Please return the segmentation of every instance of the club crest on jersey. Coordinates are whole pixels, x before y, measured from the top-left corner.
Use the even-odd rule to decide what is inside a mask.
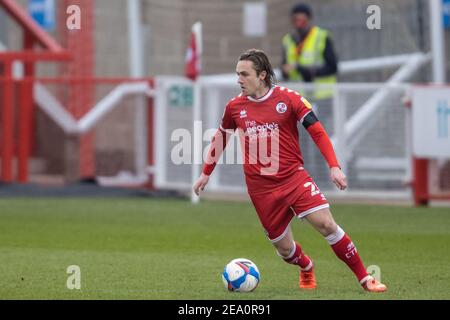
[[[241,110],[240,113],[240,118],[244,118],[247,117],[247,113],[246,110]]]
[[[309,109],[312,109],[312,106],[308,100],[303,97],[301,97],[301,100],[305,106]]]
[[[277,104],[276,107],[277,112],[283,114],[281,113],[285,113],[287,109],[287,105],[285,103],[281,102]]]

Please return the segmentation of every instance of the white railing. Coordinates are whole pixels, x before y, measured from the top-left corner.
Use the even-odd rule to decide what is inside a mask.
[[[107,115],[115,109],[120,106],[122,101],[126,98],[133,95],[138,95],[150,97],[154,97],[156,91],[146,82],[135,82],[123,83],[117,86],[112,90],[87,112],[81,119],[77,120],[71,115],[57,98],[50,93],[43,84],[37,82],[34,86],[34,99],[38,107],[64,131],[68,135],[82,136],[90,131]],[[107,185],[137,185],[145,183],[148,181],[149,172],[153,171],[153,167],[140,166],[136,168],[136,175],[125,175],[123,171],[115,177],[98,177],[100,184]],[[147,163],[147,157],[146,153],[138,152],[140,150],[135,150],[135,158],[144,157],[135,162]],[[135,139],[139,139],[139,144],[146,145],[147,140],[140,137],[135,136]],[[139,119],[143,122],[147,119]]]
[[[103,118],[118,106],[123,99],[131,95],[145,95],[149,97],[154,97],[154,90],[145,82],[134,82],[132,83],[124,83],[117,86],[103,98],[88,112],[80,119],[76,120],[56,98],[40,83],[36,83],[34,87],[34,99],[40,109],[50,117],[65,133],[73,135],[82,135],[87,133]]]
[[[341,83],[334,86],[334,144],[344,171],[349,172],[349,179],[363,187],[354,188],[350,185],[349,191],[343,195],[332,191],[331,195],[356,197],[360,196],[378,198],[384,194],[386,198],[409,198],[409,190],[403,188],[403,183],[408,177],[411,170],[409,150],[407,143],[407,135],[402,98],[408,92],[410,85],[401,83]],[[233,97],[232,91],[237,88],[236,84],[222,81],[212,81],[205,76],[195,84],[181,77],[165,77],[157,79],[156,110],[156,186],[160,188],[174,188],[188,191],[199,174],[201,165],[197,164],[173,165],[170,156],[175,143],[171,138],[172,130],[182,126],[193,134],[192,147],[189,153],[201,155],[207,146],[207,139],[202,135],[206,130],[217,128],[224,106],[229,98]],[[390,115],[398,121],[398,131],[393,139],[380,140],[368,134],[370,130],[357,130],[351,136],[346,131],[346,127],[354,114],[358,114],[379,89],[387,90],[384,106],[370,109],[370,116],[362,118],[366,123],[359,124],[362,128],[373,119],[375,128],[383,128],[383,119],[374,115],[390,109],[395,113]],[[247,191],[242,177],[242,165],[218,165],[210,179],[207,191],[231,193]],[[192,111],[188,119],[185,112],[171,107],[167,97],[169,88],[175,85],[191,86],[194,93],[194,104],[199,110],[195,115]],[[379,154],[366,154],[360,150],[361,146],[369,142],[380,150]],[[313,85],[279,83],[294,90],[305,90],[312,89]],[[395,155],[386,155],[393,147],[389,145],[396,139],[402,150],[396,150]],[[204,129],[196,132],[192,125],[194,120],[201,121]],[[352,102],[354,95],[364,98],[361,104],[356,105]],[[397,187],[384,191],[382,184],[395,183]],[[231,177],[235,178],[232,183],[228,181]],[[223,93],[230,92],[229,96]],[[235,145],[239,148],[239,142]]]

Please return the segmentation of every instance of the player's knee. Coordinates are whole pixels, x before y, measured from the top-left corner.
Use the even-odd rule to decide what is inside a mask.
[[[327,219],[320,223],[319,228],[321,233],[325,236],[327,236],[336,232],[337,228],[337,225],[333,219]]]
[[[291,253],[293,248],[293,244],[278,243],[274,243],[274,245],[279,256],[283,258],[288,257]]]
[[[283,258],[285,258],[289,256],[292,250],[292,248],[289,249],[285,248],[276,248],[276,250],[279,256]]]

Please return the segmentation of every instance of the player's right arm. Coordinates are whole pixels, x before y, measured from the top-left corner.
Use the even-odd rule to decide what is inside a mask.
[[[196,182],[193,187],[195,194],[199,195],[199,192],[204,190],[209,180],[209,177],[212,173],[224,150],[227,144],[229,139],[236,127],[233,119],[232,119],[228,104],[225,109],[219,129],[217,130],[212,139],[208,152],[207,158],[202,170],[202,172],[200,176]]]

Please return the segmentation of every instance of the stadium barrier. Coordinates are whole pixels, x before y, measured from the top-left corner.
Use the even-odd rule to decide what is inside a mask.
[[[403,106],[402,100],[411,86],[407,84],[383,83],[341,83],[333,87],[334,92],[332,117],[331,122],[334,128],[331,135],[343,169],[347,172],[350,183],[349,191],[342,193],[346,196],[363,196],[385,198],[407,198],[411,195],[404,185],[411,177],[410,148],[406,142],[409,128],[406,120],[406,110]],[[194,176],[192,172],[193,167],[200,167],[211,137],[219,124],[223,109],[228,100],[239,93],[235,82],[215,82],[206,76],[195,84],[181,77],[161,77],[156,80],[156,96],[155,107],[157,151],[155,166],[155,185],[159,188],[172,188],[190,190]],[[235,136],[228,146],[219,163],[228,163],[223,166],[219,164],[211,178],[207,190],[217,192],[245,192],[245,185],[239,160],[241,152]],[[306,167],[315,178],[321,189],[331,191],[332,187],[328,182],[328,174],[322,163],[312,162],[320,157],[317,150],[308,146],[303,150],[306,161]],[[183,127],[186,132],[193,133],[185,150],[185,160],[174,164],[173,156],[180,152],[181,144],[185,142],[177,131]],[[174,91],[190,91],[194,97],[191,106],[180,105],[177,100],[170,99]],[[313,85],[280,83],[280,85],[304,93],[314,89]],[[200,112],[194,113],[195,101],[198,101]],[[306,131],[300,134],[305,136]]]
[[[151,184],[150,170],[153,162],[153,125],[147,127],[147,123],[153,123],[153,79],[107,78],[55,78],[9,77],[2,76],[0,80],[2,84],[1,96],[3,100],[1,114],[2,118],[1,126],[3,146],[1,147],[2,157],[2,181],[28,183],[30,167],[34,175],[59,175],[67,177],[69,171],[73,181],[78,179],[79,163],[88,159],[96,162],[95,175],[104,185],[138,185]],[[115,147],[113,142],[106,146],[108,140],[120,139],[120,133],[114,134],[118,130],[110,125],[101,125],[101,122],[111,116],[120,117],[116,110],[122,108],[132,109],[138,105],[137,97],[146,97],[147,117],[139,120],[145,123],[146,137],[139,137],[131,130],[126,130],[127,140],[121,143],[122,147]],[[88,112],[80,114],[79,110],[68,109],[68,102],[73,96],[74,91],[82,95],[89,91],[93,96],[94,105],[88,107]],[[94,144],[94,150],[80,150],[77,141],[84,136],[97,134],[101,136],[95,140],[103,140],[103,146]],[[34,162],[45,163],[36,172]],[[132,174],[122,174],[127,167]],[[136,162],[146,164],[138,169]],[[145,158],[138,160],[136,154]],[[68,150],[67,146],[72,144],[72,149]],[[126,157],[132,158],[128,161],[123,161]],[[53,130],[49,122],[54,122]],[[110,156],[119,153],[118,157]],[[134,153],[128,157],[126,153]],[[121,178],[113,179],[121,174]],[[131,123],[130,128],[137,124]],[[142,153],[141,149],[149,151]],[[49,119],[44,122],[42,118]],[[19,110],[16,115],[14,110]],[[58,136],[53,135],[56,131]]]

